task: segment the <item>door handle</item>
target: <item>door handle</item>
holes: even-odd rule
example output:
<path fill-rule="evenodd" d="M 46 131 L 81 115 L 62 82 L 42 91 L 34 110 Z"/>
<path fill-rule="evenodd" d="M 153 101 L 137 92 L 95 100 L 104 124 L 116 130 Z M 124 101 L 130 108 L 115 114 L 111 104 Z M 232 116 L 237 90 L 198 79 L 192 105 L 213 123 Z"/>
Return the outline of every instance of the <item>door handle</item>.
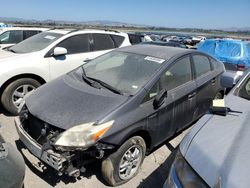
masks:
<path fill-rule="evenodd" d="M 87 62 L 86 63 L 92 60 L 93 59 L 86 58 L 88 59 L 83 60 L 83 62 Z"/>
<path fill-rule="evenodd" d="M 196 92 L 194 92 L 188 95 L 188 99 L 192 99 L 196 94 Z"/>

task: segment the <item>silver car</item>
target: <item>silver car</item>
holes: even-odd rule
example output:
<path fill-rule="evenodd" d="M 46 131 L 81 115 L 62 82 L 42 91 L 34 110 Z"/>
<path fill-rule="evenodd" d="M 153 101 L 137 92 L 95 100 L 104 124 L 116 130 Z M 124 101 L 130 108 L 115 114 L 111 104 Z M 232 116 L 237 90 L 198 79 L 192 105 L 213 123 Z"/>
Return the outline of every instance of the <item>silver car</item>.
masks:
<path fill-rule="evenodd" d="M 190 132 L 186 136 L 181 143 L 167 180 L 164 185 L 164 187 L 188 187 L 197 188 L 210 187 L 227 188 L 234 187 L 241 188 L 250 187 L 249 169 L 250 165 L 250 146 L 249 148 L 250 139 L 250 70 L 248 70 L 239 82 L 227 96 L 225 100 L 226 107 L 217 107 L 217 109 L 212 109 L 213 114 L 211 113 L 204 116 L 198 121 Z"/>

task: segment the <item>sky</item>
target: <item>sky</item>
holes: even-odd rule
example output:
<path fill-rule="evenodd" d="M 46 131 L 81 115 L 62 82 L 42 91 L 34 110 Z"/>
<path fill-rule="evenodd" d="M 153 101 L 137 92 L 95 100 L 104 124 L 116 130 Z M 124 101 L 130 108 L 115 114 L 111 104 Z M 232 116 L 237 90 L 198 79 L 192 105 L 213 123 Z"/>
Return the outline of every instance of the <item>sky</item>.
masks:
<path fill-rule="evenodd" d="M 184 28 L 194 28 L 215 29 L 237 27 L 250 27 L 250 0 L 154 0 L 156 1 L 150 0 L 12 0 L 10 1 L 6 0 L 1 2 L 1 6 L 0 17 L 13 17 L 29 19 L 43 20 L 50 19 L 55 20 L 78 21 L 88 21 L 101 20 L 116 21 L 134 24 L 169 27 Z"/>

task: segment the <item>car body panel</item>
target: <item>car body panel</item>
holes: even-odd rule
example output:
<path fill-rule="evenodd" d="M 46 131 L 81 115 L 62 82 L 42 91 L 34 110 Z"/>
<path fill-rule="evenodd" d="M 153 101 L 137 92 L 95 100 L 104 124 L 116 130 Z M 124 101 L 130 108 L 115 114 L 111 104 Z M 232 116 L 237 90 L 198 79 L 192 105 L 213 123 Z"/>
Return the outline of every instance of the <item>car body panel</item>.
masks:
<path fill-rule="evenodd" d="M 204 116 L 198 121 L 190 132 L 184 138 L 180 145 L 180 150 L 185 159 L 207 184 L 212 187 L 220 185 L 220 187 L 248 187 L 250 184 L 248 173 L 250 164 L 248 159 L 250 155 L 249 143 L 250 125 L 249 121 L 250 117 L 250 104 L 249 100 L 236 96 L 235 94 L 243 81 L 242 79 L 236 86 L 227 96 L 225 102 L 226 106 L 233 110 L 238 111 L 243 113 L 229 112 L 228 116 L 223 116 L 208 114 Z M 249 70 L 245 76 L 250 74 Z"/>
<path fill-rule="evenodd" d="M 39 88 L 29 96 L 27 97 L 26 102 L 27 111 L 32 114 L 32 118 L 38 119 L 40 129 L 35 132 L 39 135 L 44 126 L 50 126 L 54 128 L 66 130 L 72 127 L 86 123 L 95 123 L 95 127 L 113 121 L 112 125 L 96 144 L 102 143 L 114 146 L 116 150 L 125 141 L 132 136 L 140 133 L 149 136 L 148 146 L 148 150 L 152 150 L 153 148 L 172 136 L 177 132 L 189 126 L 194 121 L 200 117 L 195 115 L 197 82 L 193 63 L 190 57 L 193 53 L 207 56 L 205 54 L 186 49 L 149 45 L 136 45 L 134 46 L 116 49 L 110 53 L 135 54 L 142 55 L 141 59 L 151 58 L 158 68 L 151 74 L 147 78 L 147 82 L 142 85 L 133 95 L 125 92 L 122 96 L 105 89 L 98 89 L 92 86 L 88 85 L 86 80 L 82 78 L 83 71 L 81 67 Z M 146 99 L 146 97 L 154 86 L 161 81 L 160 78 L 167 75 L 168 70 L 180 60 L 184 57 L 188 57 L 188 61 L 186 66 L 190 66 L 191 73 L 189 70 L 190 77 L 189 81 L 181 82 L 181 84 L 173 87 L 167 91 L 167 96 L 163 98 L 162 105 L 157 107 L 153 105 L 155 98 Z M 207 78 L 208 83 L 215 77 L 219 77 L 224 71 L 224 66 L 217 66 L 218 70 L 214 72 L 212 70 L 210 76 L 203 76 L 203 84 Z M 209 99 L 210 101 L 220 88 L 218 85 L 214 84 L 210 89 L 212 93 Z M 173 73 L 182 78 L 186 76 L 186 72 L 177 71 Z M 214 66 L 222 63 L 215 61 Z M 206 102 L 207 98 L 200 100 Z M 198 107 L 202 109 L 202 104 Z M 19 127 L 24 125 L 18 125 L 17 128 Z M 160 88 L 163 90 L 167 88 Z"/>
<path fill-rule="evenodd" d="M 88 85 L 83 81 L 77 81 L 73 79 L 69 76 L 65 75 L 53 81 L 49 84 L 47 84 L 37 89 L 31 96 L 26 99 L 26 104 L 32 114 L 38 118 L 48 123 L 63 129 L 68 129 L 76 125 L 92 122 L 97 122 L 103 113 L 107 113 L 121 104 L 127 100 L 127 97 L 115 94 L 107 90 L 103 89 L 97 89 L 92 87 Z"/>
<path fill-rule="evenodd" d="M 3 142 L 0 139 L 0 170 L 1 174 L 0 179 L 0 187 L 9 188 L 22 188 L 23 186 L 24 177 L 25 173 L 25 164 L 21 154 L 17 151 L 18 150 L 11 145 L 11 144 Z"/>

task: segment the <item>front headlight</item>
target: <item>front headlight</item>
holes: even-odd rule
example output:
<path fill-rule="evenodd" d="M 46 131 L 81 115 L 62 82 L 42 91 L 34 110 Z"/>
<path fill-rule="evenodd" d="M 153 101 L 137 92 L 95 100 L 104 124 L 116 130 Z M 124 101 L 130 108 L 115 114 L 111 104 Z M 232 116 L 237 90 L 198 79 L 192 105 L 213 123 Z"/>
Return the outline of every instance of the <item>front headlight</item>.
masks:
<path fill-rule="evenodd" d="M 168 179 L 166 183 L 168 185 L 165 187 L 174 188 L 178 187 L 188 188 L 192 187 L 193 188 L 207 188 L 209 187 L 206 183 L 193 169 L 186 161 L 182 155 L 180 151 L 178 151 L 176 155 L 176 157 L 171 169 Z"/>
<path fill-rule="evenodd" d="M 73 127 L 67 130 L 60 135 L 59 136 L 55 142 L 55 146 L 58 147 L 71 147 L 85 149 L 93 145 L 110 129 L 114 122 L 115 121 L 111 121 L 98 125 L 94 125 L 94 123 L 89 123 L 76 126 Z"/>

